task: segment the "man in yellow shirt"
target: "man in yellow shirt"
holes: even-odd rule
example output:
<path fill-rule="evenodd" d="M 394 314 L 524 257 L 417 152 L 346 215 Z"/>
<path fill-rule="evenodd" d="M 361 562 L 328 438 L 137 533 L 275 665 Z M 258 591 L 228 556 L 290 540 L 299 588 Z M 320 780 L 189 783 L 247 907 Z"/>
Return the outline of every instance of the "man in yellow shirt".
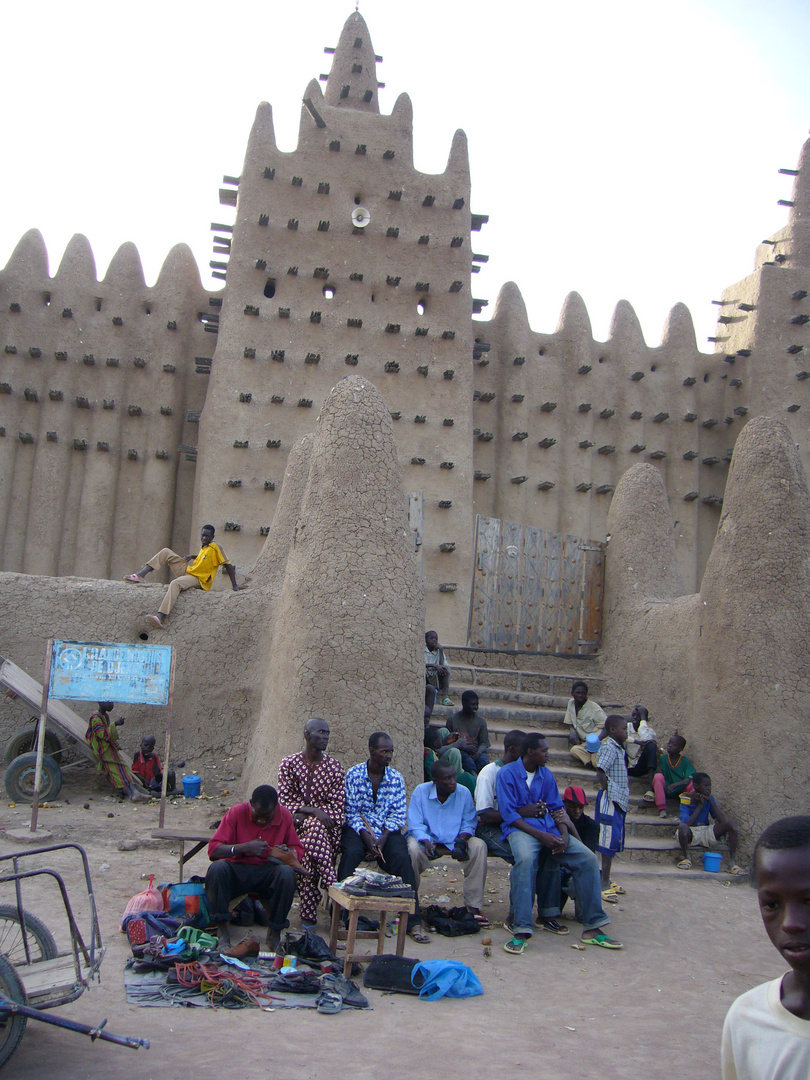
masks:
<path fill-rule="evenodd" d="M 187 589 L 200 588 L 206 591 L 211 589 L 219 566 L 223 566 L 229 577 L 234 591 L 239 591 L 247 587 L 237 585 L 234 568 L 221 548 L 214 541 L 215 527 L 207 523 L 201 529 L 201 549 L 196 556 L 181 557 L 169 548 L 163 548 L 136 573 L 127 575 L 124 580 L 134 584 L 145 584 L 146 574 L 167 565 L 174 578 L 169 585 L 163 601 L 157 614 L 147 616 L 147 621 L 160 628 L 165 628 L 165 618 L 170 613 L 179 594 Z"/>

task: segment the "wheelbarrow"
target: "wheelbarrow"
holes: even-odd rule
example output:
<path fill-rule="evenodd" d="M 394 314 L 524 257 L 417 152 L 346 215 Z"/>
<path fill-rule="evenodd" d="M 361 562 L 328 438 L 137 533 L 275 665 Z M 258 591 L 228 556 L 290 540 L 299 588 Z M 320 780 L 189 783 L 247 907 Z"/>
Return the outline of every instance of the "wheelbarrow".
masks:
<path fill-rule="evenodd" d="M 102 942 L 86 852 L 78 844 L 64 843 L 0 856 L 0 886 L 13 885 L 14 903 L 0 904 L 0 1068 L 6 1064 L 19 1046 L 29 1020 L 35 1020 L 129 1048 L 150 1047 L 147 1039 L 119 1035 L 105 1031 L 106 1019 L 92 1026 L 50 1015 L 49 1010 L 76 1000 L 98 976 L 105 950 Z M 62 875 L 53 869 L 32 865 L 32 858 L 70 849 L 78 853 L 83 870 L 89 907 L 89 922 L 83 934 L 76 919 Z M 27 885 L 29 893 L 42 895 L 49 880 L 59 889 L 69 931 L 70 947 L 60 952 L 53 934 L 41 919 L 23 908 L 23 887 Z"/>

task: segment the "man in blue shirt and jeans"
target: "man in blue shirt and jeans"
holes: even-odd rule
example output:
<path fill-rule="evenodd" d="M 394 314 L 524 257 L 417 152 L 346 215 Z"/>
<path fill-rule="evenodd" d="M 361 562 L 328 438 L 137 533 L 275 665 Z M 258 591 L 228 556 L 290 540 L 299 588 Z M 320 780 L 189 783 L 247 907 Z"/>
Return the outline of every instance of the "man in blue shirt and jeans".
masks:
<path fill-rule="evenodd" d="M 513 937 L 503 948 L 514 955 L 522 953 L 534 931 L 533 904 L 535 890 L 539 887 L 538 906 L 542 918 L 551 919 L 560 914 L 559 897 L 559 874 L 553 872 L 554 866 L 565 867 L 572 875 L 584 928 L 580 939 L 585 943 L 609 949 L 621 949 L 622 945 L 601 931 L 610 921 L 602 908 L 599 865 L 595 855 L 569 833 L 565 820 L 564 810 L 553 774 L 546 766 L 549 750 L 545 735 L 532 731 L 524 740 L 522 757 L 499 770 L 496 782 L 498 805 L 503 820 L 502 833 L 510 845 L 515 861 L 510 874 L 510 897 L 514 920 L 512 928 Z M 552 872 L 543 874 L 538 881 L 537 868 L 542 849 L 545 849 L 548 869 Z"/>
<path fill-rule="evenodd" d="M 421 872 L 434 860 L 448 854 L 462 865 L 464 880 L 463 892 L 465 904 L 481 926 L 489 926 L 488 921 L 482 912 L 487 864 L 487 845 L 474 835 L 477 824 L 477 817 L 472 796 L 467 788 L 458 785 L 454 767 L 439 758 L 431 768 L 432 781 L 417 786 L 412 793 L 408 811 L 408 851 L 412 862 L 418 891 Z"/>

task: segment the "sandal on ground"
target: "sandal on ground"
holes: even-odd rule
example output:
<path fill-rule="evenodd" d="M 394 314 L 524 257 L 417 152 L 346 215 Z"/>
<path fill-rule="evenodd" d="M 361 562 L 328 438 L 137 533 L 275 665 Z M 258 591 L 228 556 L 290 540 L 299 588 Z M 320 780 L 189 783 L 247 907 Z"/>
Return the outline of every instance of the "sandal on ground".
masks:
<path fill-rule="evenodd" d="M 611 950 L 621 950 L 624 945 L 604 934 L 599 934 L 590 938 L 581 938 L 583 944 L 596 946 Z"/>
<path fill-rule="evenodd" d="M 729 873 L 735 876 L 748 876 L 748 871 L 736 864 L 730 868 Z"/>
<path fill-rule="evenodd" d="M 553 918 L 542 920 L 541 924 L 542 928 L 547 931 L 560 936 L 564 936 L 570 934 L 570 929 Z"/>
<path fill-rule="evenodd" d="M 504 921 L 502 925 L 505 930 L 511 934 L 513 933 L 513 921 L 508 919 L 508 920 Z"/>
<path fill-rule="evenodd" d="M 146 621 L 152 625 L 157 627 L 161 629 L 165 629 L 165 625 L 161 619 L 156 615 L 150 615 L 146 617 Z"/>
<path fill-rule="evenodd" d="M 664 817 L 665 819 L 668 815 L 666 809 L 661 809 L 659 812 L 659 817 L 663 819 Z"/>
<path fill-rule="evenodd" d="M 488 929 L 491 927 L 491 923 L 487 916 L 481 913 L 472 915 L 476 922 L 481 929 Z"/>
<path fill-rule="evenodd" d="M 692 864 L 691 860 L 687 858 L 688 859 L 683 859 L 677 863 L 677 868 L 683 870 L 688 870 L 692 869 Z"/>
<path fill-rule="evenodd" d="M 643 796 L 643 801 L 649 803 L 653 803 L 655 800 L 655 796 L 653 791 L 649 790 Z"/>
<path fill-rule="evenodd" d="M 323 988 L 316 999 L 316 1003 L 317 1011 L 322 1014 L 332 1015 L 340 1012 L 343 1008 L 343 999 L 340 993 L 334 990 Z"/>
<path fill-rule="evenodd" d="M 448 697 L 443 698 L 440 703 L 443 706 L 453 706 L 454 702 Z"/>
<path fill-rule="evenodd" d="M 513 937 L 512 939 L 505 943 L 503 947 L 505 952 L 515 955 L 521 955 L 526 949 L 528 942 L 528 938 L 521 938 Z"/>
<path fill-rule="evenodd" d="M 610 881 L 610 890 L 618 895 L 626 895 L 626 890 L 616 882 Z"/>
<path fill-rule="evenodd" d="M 430 943 L 430 937 L 421 925 L 417 925 L 408 930 L 407 935 L 418 944 L 425 944 Z"/>
<path fill-rule="evenodd" d="M 146 583 L 145 579 L 133 573 L 124 577 L 123 581 L 130 583 L 138 585 L 145 585 Z"/>
<path fill-rule="evenodd" d="M 601 896 L 603 901 L 609 903 L 618 903 L 619 899 L 618 895 L 610 889 L 602 890 Z"/>

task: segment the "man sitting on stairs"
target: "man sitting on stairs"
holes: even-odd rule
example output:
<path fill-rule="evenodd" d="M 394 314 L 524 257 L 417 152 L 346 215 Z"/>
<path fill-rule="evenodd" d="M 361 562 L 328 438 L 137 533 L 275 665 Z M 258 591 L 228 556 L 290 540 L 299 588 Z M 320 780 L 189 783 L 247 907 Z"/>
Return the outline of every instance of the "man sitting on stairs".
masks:
<path fill-rule="evenodd" d="M 599 735 L 603 729 L 606 718 L 606 714 L 599 704 L 588 699 L 588 685 L 582 680 L 573 682 L 571 689 L 571 697 L 567 705 L 564 722 L 569 728 L 568 737 L 570 754 L 580 765 L 596 767 L 596 753 L 589 752 L 584 745 L 587 736 L 591 734 Z"/>

